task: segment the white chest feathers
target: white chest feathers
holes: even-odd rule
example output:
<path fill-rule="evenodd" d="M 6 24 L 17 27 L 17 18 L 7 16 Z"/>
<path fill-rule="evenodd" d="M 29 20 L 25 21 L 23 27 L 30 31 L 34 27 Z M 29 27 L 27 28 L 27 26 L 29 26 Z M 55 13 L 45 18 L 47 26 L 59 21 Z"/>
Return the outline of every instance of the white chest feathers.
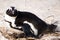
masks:
<path fill-rule="evenodd" d="M 14 25 L 15 19 L 17 17 L 10 17 L 9 15 L 5 14 L 5 18 L 3 18 L 7 21 L 11 22 L 13 27 L 16 27 L 15 23 Z"/>

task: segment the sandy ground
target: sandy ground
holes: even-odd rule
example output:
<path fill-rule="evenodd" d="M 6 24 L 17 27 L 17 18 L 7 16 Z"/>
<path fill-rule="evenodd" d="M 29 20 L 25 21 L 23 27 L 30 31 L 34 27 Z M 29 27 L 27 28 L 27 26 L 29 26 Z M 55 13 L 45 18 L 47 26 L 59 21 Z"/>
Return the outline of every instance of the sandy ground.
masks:
<path fill-rule="evenodd" d="M 7 9 L 12 6 L 16 7 L 16 9 L 21 11 L 28 11 L 28 12 L 31 12 L 33 13 L 46 22 L 50 24 L 55 22 L 55 21 L 58 21 L 58 24 L 57 24 L 59 28 L 57 29 L 60 30 L 60 0 L 0 0 L 0 31 L 2 31 L 1 35 L 3 34 L 5 34 L 5 36 L 7 35 L 10 35 L 6 32 L 7 30 L 10 31 L 13 33 L 13 32 L 16 33 L 16 31 L 14 29 L 10 29 L 8 30 L 9 27 L 8 26 L 4 20 L 4 15 L 5 15 Z M 50 35 L 46 37 L 46 36 L 43 36 L 43 38 L 41 40 L 48 40 L 49 39 L 50 40 L 51 36 L 50 34 L 46 34 L 47 35 Z M 8 39 L 5 38 L 4 36 L 0 36 L 0 40 L 5 40 L 5 39 L 8 40 Z M 9 36 L 10 39 L 9 40 L 15 40 L 14 38 L 11 37 L 11 36 Z M 58 39 L 54 39 L 54 40 L 59 40 L 60 36 L 59 37 L 57 37 Z M 16 39 L 16 40 L 22 40 L 26 38 L 21 39 L 19 38 L 19 39 Z M 36 40 L 40 40 L 40 39 L 36 39 Z M 58 35 L 60 35 L 59 32 Z M 52 37 L 55 37 L 55 36 L 52 36 Z M 2 27 L 2 28 L 1 28 Z M 6 29 L 5 29 L 6 28 Z M 12 31 L 13 30 L 13 31 Z M 5 32 L 4 31 L 5 31 Z M 20 32 L 20 31 L 19 31 Z M 6 34 L 5 33 L 6 33 Z M 8 37 L 8 36 L 7 37 Z M 3 37 L 3 38 L 2 37 Z M 11 37 L 11 38 L 10 37 Z M 45 39 L 44 39 L 45 38 Z"/>

